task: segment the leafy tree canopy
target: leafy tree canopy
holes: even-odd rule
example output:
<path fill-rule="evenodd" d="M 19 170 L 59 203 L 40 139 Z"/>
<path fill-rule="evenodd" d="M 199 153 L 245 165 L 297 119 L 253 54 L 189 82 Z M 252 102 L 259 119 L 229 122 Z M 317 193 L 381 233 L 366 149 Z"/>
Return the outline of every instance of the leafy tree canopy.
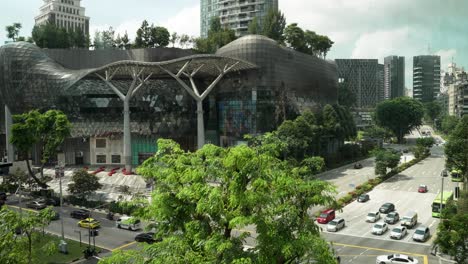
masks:
<path fill-rule="evenodd" d="M 339 105 L 349 108 L 351 108 L 356 105 L 357 99 L 356 94 L 350 90 L 344 82 L 338 84 L 338 101 Z"/>
<path fill-rule="evenodd" d="M 456 116 L 453 116 L 447 115 L 442 117 L 441 128 L 442 132 L 443 132 L 446 134 L 448 134 L 454 130 L 458 123 L 460 119 Z"/>
<path fill-rule="evenodd" d="M 445 145 L 446 163 L 447 168 L 452 169 L 458 169 L 462 171 L 462 175 L 464 175 L 464 179 L 465 187 L 468 180 L 468 115 L 465 115 L 459 122 L 455 129 L 450 133 L 449 138 Z"/>
<path fill-rule="evenodd" d="M 72 177 L 72 181 L 73 182 L 68 185 L 68 190 L 73 194 L 78 196 L 82 198 L 84 198 L 99 189 L 102 188 L 102 184 L 99 183 L 99 179 L 96 175 L 92 174 L 90 174 L 86 171 L 84 170 L 80 170 L 75 172 L 74 173 Z"/>
<path fill-rule="evenodd" d="M 375 150 L 374 154 L 375 156 L 375 173 L 380 176 L 385 176 L 387 172 L 387 168 L 392 169 L 396 168 L 400 162 L 401 152 L 393 150 L 379 149 L 380 150 Z"/>
<path fill-rule="evenodd" d="M 5 29 L 7 32 L 7 38 L 11 39 L 16 42 L 19 37 L 19 32 L 22 27 L 22 24 L 20 23 L 14 23 L 11 25 L 9 25 L 5 27 Z"/>
<path fill-rule="evenodd" d="M 301 175 L 308 167 L 293 167 L 287 162 L 279 159 L 266 149 L 242 145 L 229 148 L 222 148 L 212 145 L 207 145 L 195 152 L 185 152 L 172 140 L 158 139 L 158 151 L 155 156 L 145 161 L 137 171 L 142 175 L 155 181 L 155 188 L 152 201 L 142 217 L 161 223 L 157 235 L 163 238 L 162 242 L 145 247 L 143 254 L 157 263 L 171 261 L 177 263 L 289 263 L 302 259 L 320 259 L 322 263 L 334 263 L 334 259 L 325 241 L 320 237 L 318 228 L 307 214 L 307 209 L 312 206 L 332 204 L 334 188 L 328 183 L 317 180 L 304 180 Z M 256 225 L 257 245 L 254 250 L 246 251 L 242 250 L 242 243 L 249 234 L 240 230 L 249 225 Z M 235 229 L 240 235 L 234 235 Z"/>
<path fill-rule="evenodd" d="M 455 261 L 460 264 L 466 263 L 466 259 L 468 259 L 468 213 L 459 213 L 447 219 L 446 219 L 439 224 L 438 229 L 437 238 L 436 236 L 435 244 L 439 245 L 442 252 L 445 252 L 454 257 Z"/>
<path fill-rule="evenodd" d="M 47 23 L 46 24 L 38 25 L 34 26 L 32 33 L 32 38 L 35 44 L 40 47 L 43 48 L 55 49 L 60 48 L 64 49 L 69 48 L 85 48 L 89 47 L 89 38 L 80 28 L 75 31 L 67 31 L 66 29 L 57 27 L 55 24 Z"/>
<path fill-rule="evenodd" d="M 422 120 L 424 113 L 424 109 L 422 103 L 409 97 L 399 97 L 394 99 L 385 101 L 378 104 L 375 111 L 376 121 L 378 125 L 388 129 L 394 133 L 397 138 L 399 143 L 402 143 L 405 135 L 415 128 L 420 126 L 422 124 Z"/>
<path fill-rule="evenodd" d="M 250 33 L 253 34 L 257 34 L 261 33 L 263 35 L 276 41 L 281 44 L 284 42 L 284 32 L 286 25 L 286 20 L 283 13 L 280 11 L 276 11 L 273 9 L 269 9 L 265 17 L 261 28 L 258 29 L 257 33 Z"/>
<path fill-rule="evenodd" d="M 214 53 L 220 48 L 236 39 L 234 30 L 222 27 L 219 17 L 213 17 L 210 23 L 210 28 L 208 32 L 208 38 L 199 38 L 195 40 L 195 49 L 201 53 Z"/>
<path fill-rule="evenodd" d="M 439 117 L 442 111 L 442 107 L 441 106 L 438 102 L 434 101 L 430 102 L 424 103 L 424 107 L 425 115 L 426 119 L 431 123 L 433 123 L 435 119 Z"/>

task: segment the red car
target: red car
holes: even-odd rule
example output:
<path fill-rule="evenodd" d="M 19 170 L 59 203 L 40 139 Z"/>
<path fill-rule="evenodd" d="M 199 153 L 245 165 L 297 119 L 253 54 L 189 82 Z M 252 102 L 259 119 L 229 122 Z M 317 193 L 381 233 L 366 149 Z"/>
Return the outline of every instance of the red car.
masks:
<path fill-rule="evenodd" d="M 420 185 L 418 189 L 418 192 L 421 193 L 426 193 L 428 190 L 426 185 Z"/>
<path fill-rule="evenodd" d="M 335 219 L 335 210 L 331 209 L 330 209 L 323 211 L 317 219 L 317 222 L 322 224 L 326 224 L 330 221 L 334 219 Z"/>

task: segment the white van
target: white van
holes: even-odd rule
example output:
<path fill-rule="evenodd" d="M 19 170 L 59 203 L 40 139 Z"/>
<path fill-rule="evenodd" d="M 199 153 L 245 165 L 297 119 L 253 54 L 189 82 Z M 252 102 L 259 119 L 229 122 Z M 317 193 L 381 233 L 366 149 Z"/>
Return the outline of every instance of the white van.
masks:
<path fill-rule="evenodd" d="M 405 226 L 409 229 L 413 228 L 417 223 L 418 217 L 417 213 L 414 211 L 408 211 L 401 219 L 401 225 L 404 226 Z"/>
<path fill-rule="evenodd" d="M 131 231 L 140 229 L 141 227 L 141 222 L 139 219 L 129 216 L 121 216 L 116 222 L 116 227 L 119 228 L 127 229 Z"/>

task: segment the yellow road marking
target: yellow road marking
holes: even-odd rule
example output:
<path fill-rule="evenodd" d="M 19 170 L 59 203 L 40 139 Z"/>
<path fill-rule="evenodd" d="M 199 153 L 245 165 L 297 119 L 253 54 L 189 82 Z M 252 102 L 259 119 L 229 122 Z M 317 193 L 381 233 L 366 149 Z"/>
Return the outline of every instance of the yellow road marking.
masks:
<path fill-rule="evenodd" d="M 119 250 L 134 244 L 137 242 L 135 241 L 131 242 L 126 244 L 113 249 L 112 251 L 114 251 Z"/>
<path fill-rule="evenodd" d="M 333 245 L 337 245 L 341 246 L 358 248 L 365 249 L 380 251 L 394 253 L 398 253 L 407 255 L 411 255 L 418 256 L 423 258 L 423 262 L 424 264 L 428 264 L 428 259 L 427 255 L 409 252 L 400 251 L 394 250 L 385 249 L 369 247 L 361 246 L 354 245 L 348 244 L 337 243 L 333 242 Z"/>

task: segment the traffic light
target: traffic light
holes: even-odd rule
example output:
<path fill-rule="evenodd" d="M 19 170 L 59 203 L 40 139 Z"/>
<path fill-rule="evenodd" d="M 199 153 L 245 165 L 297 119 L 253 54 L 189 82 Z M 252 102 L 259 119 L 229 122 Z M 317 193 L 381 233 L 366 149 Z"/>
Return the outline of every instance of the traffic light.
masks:
<path fill-rule="evenodd" d="M 457 198 L 459 198 L 459 193 L 460 193 L 458 185 L 456 188 L 455 186 L 455 198 L 459 199 Z"/>

